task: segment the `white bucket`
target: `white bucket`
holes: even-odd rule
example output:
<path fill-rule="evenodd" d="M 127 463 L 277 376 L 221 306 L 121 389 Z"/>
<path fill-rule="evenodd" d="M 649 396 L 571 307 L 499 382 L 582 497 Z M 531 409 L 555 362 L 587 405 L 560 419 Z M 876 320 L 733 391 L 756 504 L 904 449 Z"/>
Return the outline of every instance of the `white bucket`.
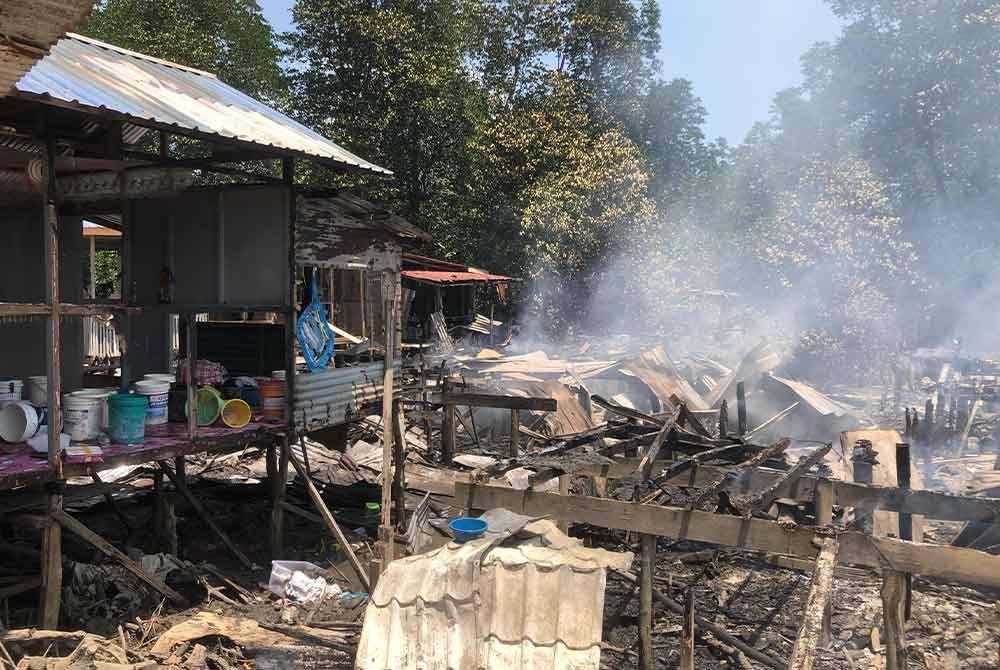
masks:
<path fill-rule="evenodd" d="M 135 391 L 140 394 L 148 396 L 149 400 L 146 412 L 146 425 L 165 424 L 168 419 L 168 400 L 170 388 L 170 383 L 166 381 L 145 379 L 135 382 Z"/>
<path fill-rule="evenodd" d="M 144 381 L 156 381 L 165 382 L 169 384 L 175 383 L 176 379 L 175 375 L 167 373 L 151 373 L 149 374 L 145 374 L 142 379 Z"/>
<path fill-rule="evenodd" d="M 43 375 L 41 376 L 31 376 L 27 378 L 24 387 L 27 393 L 28 399 L 34 406 L 44 407 L 48 405 L 47 388 L 47 377 Z"/>
<path fill-rule="evenodd" d="M 95 399 L 100 402 L 100 429 L 106 431 L 109 426 L 109 410 L 107 400 L 109 396 L 116 394 L 118 390 L 109 388 L 105 389 L 83 389 L 72 393 L 71 396 Z"/>
<path fill-rule="evenodd" d="M 94 439 L 99 435 L 101 429 L 102 411 L 102 403 L 101 399 L 75 395 L 71 393 L 63 395 L 62 417 L 63 431 L 74 441 L 82 441 Z"/>
<path fill-rule="evenodd" d="M 0 408 L 8 403 L 22 400 L 22 381 L 19 379 L 5 378 L 0 378 Z"/>
<path fill-rule="evenodd" d="M 279 370 L 275 370 L 271 372 L 271 377 L 278 380 L 285 381 L 287 376 L 287 371 L 283 369 Z"/>
<path fill-rule="evenodd" d="M 0 410 L 0 438 L 7 442 L 22 442 L 28 440 L 37 432 L 39 425 L 39 418 L 38 413 L 32 405 L 25 401 L 11 401 Z"/>

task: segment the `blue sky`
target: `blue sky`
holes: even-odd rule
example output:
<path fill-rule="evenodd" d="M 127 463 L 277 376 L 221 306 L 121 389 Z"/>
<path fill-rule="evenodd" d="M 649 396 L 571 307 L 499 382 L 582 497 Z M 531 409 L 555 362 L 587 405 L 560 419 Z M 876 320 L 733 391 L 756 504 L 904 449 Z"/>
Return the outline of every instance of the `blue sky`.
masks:
<path fill-rule="evenodd" d="M 693 81 L 695 92 L 702 98 L 709 114 L 705 132 L 711 138 L 723 136 L 732 144 L 740 143 L 753 122 L 767 118 L 771 100 L 776 92 L 800 82 L 799 57 L 813 42 L 834 39 L 841 27 L 823 0 L 660 0 L 663 74 L 666 78 L 683 77 Z M 278 31 L 290 30 L 292 0 L 258 0 L 267 18 Z"/>

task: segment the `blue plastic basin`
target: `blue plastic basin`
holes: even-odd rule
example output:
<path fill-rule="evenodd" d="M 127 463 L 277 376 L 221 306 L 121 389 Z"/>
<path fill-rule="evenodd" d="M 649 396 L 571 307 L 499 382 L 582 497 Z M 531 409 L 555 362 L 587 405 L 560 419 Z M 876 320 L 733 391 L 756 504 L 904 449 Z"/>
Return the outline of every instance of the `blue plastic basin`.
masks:
<path fill-rule="evenodd" d="M 478 518 L 462 517 L 452 520 L 448 525 L 450 530 L 452 531 L 455 542 L 461 544 L 475 539 L 483 535 L 488 526 L 487 522 Z"/>

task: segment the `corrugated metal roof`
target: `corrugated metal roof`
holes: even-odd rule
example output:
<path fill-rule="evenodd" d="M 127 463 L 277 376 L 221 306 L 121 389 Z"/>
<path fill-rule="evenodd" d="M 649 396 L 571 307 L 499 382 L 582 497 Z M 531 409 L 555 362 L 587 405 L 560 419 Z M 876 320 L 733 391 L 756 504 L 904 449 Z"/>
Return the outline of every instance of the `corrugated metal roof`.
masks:
<path fill-rule="evenodd" d="M 450 544 L 438 550 L 393 562 L 379 581 L 365 615 L 365 622 L 355 664 L 360 670 L 399 670 L 427 668 L 514 670 L 518 668 L 565 670 L 598 670 L 600 663 L 606 568 L 628 569 L 633 556 L 582 547 L 581 542 L 564 536 L 551 521 L 535 521 L 524 528 L 528 532 L 497 546 L 489 538 L 461 545 Z"/>
<path fill-rule="evenodd" d="M 434 271 L 426 270 L 403 270 L 402 277 L 430 283 L 449 284 L 498 281 L 509 281 L 513 278 L 507 276 L 473 272 Z"/>
<path fill-rule="evenodd" d="M 139 124 L 156 124 L 200 135 L 238 141 L 340 165 L 385 174 L 391 171 L 364 160 L 301 124 L 204 72 L 119 48 L 96 40 L 71 33 L 57 43 L 45 57 L 17 82 L 16 89 L 20 97 L 31 99 L 52 99 L 79 107 L 88 112 L 121 117 Z"/>
<path fill-rule="evenodd" d="M 74 29 L 90 12 L 95 0 L 6 0 L 0 4 L 0 94 L 6 94 L 31 66 L 39 59 L 43 57 L 50 46 L 65 33 Z"/>

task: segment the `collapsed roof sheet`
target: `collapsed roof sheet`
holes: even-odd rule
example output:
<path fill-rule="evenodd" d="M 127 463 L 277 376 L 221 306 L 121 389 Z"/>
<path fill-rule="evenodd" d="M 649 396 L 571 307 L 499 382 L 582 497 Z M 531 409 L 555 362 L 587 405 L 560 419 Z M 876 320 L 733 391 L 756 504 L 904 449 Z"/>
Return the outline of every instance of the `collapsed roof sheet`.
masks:
<path fill-rule="evenodd" d="M 379 580 L 367 610 L 355 664 L 361 670 L 402 670 L 422 668 L 451 668 L 456 670 L 530 668 L 537 670 L 597 670 L 600 666 L 606 566 L 627 570 L 633 556 L 586 548 L 559 532 L 551 521 L 536 521 L 525 526 L 530 536 L 520 535 L 494 548 L 488 539 L 458 545 L 453 543 L 435 551 L 394 561 Z"/>
<path fill-rule="evenodd" d="M 219 80 L 212 74 L 127 50 L 86 37 L 70 33 L 53 46 L 50 53 L 32 67 L 16 84 L 17 97 L 46 102 L 52 100 L 98 115 L 173 128 L 206 138 L 234 141 L 277 150 L 281 153 L 312 158 L 324 162 L 387 175 L 391 171 L 364 160 L 296 121 Z"/>
<path fill-rule="evenodd" d="M 697 411 L 710 409 L 709 405 L 679 372 L 662 345 L 644 351 L 621 366 L 622 372 L 634 375 L 643 381 L 655 394 L 661 405 L 660 412 L 672 405 L 670 398 L 675 395 L 685 403 L 689 410 Z"/>

